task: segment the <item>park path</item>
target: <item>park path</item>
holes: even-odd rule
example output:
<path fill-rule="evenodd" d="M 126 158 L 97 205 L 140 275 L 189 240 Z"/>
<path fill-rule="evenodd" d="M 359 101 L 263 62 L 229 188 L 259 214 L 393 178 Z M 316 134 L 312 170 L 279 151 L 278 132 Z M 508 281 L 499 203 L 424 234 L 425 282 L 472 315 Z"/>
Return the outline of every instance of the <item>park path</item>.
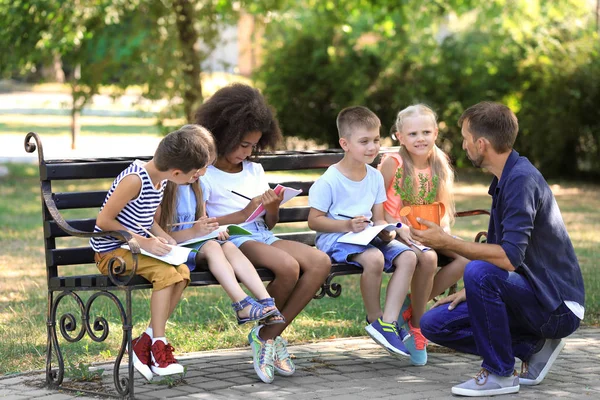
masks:
<path fill-rule="evenodd" d="M 423 367 L 412 367 L 407 360 L 398 360 L 384 351 L 368 337 L 329 340 L 290 346 L 290 351 L 295 357 L 297 372 L 291 377 L 277 376 L 273 384 L 265 384 L 259 381 L 254 372 L 249 348 L 194 353 L 178 357 L 187 368 L 185 380 L 171 387 L 158 383 L 147 383 L 140 375 L 136 375 L 135 386 L 136 399 L 214 399 L 218 400 L 289 399 L 298 400 L 321 399 L 333 400 L 374 399 L 406 400 L 419 399 L 451 399 L 450 387 L 477 374 L 480 363 L 478 357 L 451 352 L 438 346 L 430 345 L 429 363 Z M 534 387 L 522 387 L 518 394 L 499 397 L 503 399 L 546 399 L 551 398 L 600 399 L 600 328 L 582 328 L 567 339 L 567 345 L 542 384 Z M 40 372 L 0 378 L 0 399 L 29 399 L 52 400 L 94 398 L 94 395 L 53 390 L 43 387 L 44 375 Z M 105 367 L 103 383 L 111 388 L 112 377 L 110 365 Z"/>

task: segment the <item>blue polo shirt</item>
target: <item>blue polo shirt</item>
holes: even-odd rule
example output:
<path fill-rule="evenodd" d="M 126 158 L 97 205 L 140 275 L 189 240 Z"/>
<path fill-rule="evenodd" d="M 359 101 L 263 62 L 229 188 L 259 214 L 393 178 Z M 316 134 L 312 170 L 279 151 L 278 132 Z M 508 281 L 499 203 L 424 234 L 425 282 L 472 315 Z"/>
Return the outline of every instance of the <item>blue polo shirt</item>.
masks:
<path fill-rule="evenodd" d="M 488 191 L 492 198 L 492 206 L 487 239 L 488 243 L 497 244 L 503 248 L 512 265 L 516 268 L 516 272 L 526 277 L 531 284 L 540 303 L 549 311 L 557 309 L 562 302 L 574 302 L 583 307 L 585 299 L 583 278 L 575 252 L 553 193 L 542 175 L 525 157 L 521 157 L 513 150 L 506 162 L 500 179 L 494 178 Z"/>

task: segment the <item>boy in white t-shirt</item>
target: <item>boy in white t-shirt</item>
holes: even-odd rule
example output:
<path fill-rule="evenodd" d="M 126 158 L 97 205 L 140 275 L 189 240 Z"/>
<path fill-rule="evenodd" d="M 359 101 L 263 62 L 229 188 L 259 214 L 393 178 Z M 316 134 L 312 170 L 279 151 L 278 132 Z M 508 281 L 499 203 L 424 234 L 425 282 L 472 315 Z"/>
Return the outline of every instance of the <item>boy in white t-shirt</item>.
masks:
<path fill-rule="evenodd" d="M 334 262 L 355 264 L 363 269 L 360 285 L 367 316 L 366 332 L 376 341 L 394 356 L 409 356 L 408 351 L 403 343 L 409 335 L 398 326 L 397 319 L 417 262 L 416 254 L 401 242 L 394 240 L 395 233 L 384 230 L 366 246 L 338 242 L 339 238 L 347 232 L 361 232 L 372 222 L 376 225 L 385 224 L 383 205 L 386 199 L 384 183 L 381 173 L 369 165 L 374 161 L 380 150 L 380 119 L 366 107 L 348 107 L 339 113 L 337 120 L 339 143 L 346 153 L 341 161 L 331 166 L 312 186 L 309 193 L 309 204 L 311 208 L 308 219 L 309 227 L 317 231 L 316 246 L 330 256 Z M 380 305 L 380 295 L 383 271 L 390 272 L 394 271 L 388 285 L 384 311 Z"/>

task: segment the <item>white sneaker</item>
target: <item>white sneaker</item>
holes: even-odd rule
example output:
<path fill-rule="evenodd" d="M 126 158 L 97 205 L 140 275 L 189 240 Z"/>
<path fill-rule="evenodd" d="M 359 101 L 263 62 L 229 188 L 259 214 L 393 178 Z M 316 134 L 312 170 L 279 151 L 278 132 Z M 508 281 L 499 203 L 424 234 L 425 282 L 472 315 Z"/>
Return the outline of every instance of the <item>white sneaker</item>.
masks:
<path fill-rule="evenodd" d="M 474 378 L 459 385 L 452 387 L 452 394 L 471 397 L 476 397 L 489 396 L 516 393 L 520 390 L 519 382 L 519 378 L 515 370 L 512 376 L 504 377 L 493 374 L 483 368 Z"/>
<path fill-rule="evenodd" d="M 540 384 L 549 371 L 552 365 L 565 345 L 565 339 L 546 339 L 542 349 L 532 355 L 528 362 L 523 361 L 519 380 L 521 385 L 531 386 Z"/>

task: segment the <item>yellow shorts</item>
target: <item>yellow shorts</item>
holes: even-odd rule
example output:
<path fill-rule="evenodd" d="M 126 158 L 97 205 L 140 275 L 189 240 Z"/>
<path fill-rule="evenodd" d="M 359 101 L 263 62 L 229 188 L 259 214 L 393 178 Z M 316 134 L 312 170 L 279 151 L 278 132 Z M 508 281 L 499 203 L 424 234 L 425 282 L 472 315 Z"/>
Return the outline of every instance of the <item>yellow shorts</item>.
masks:
<path fill-rule="evenodd" d="M 138 257 L 138 265 L 136 273 L 151 282 L 153 286 L 153 290 L 157 291 L 185 280 L 187 286 L 190 281 L 190 272 L 188 268 L 185 264 L 174 266 L 166 263 L 155 258 L 139 254 Z M 108 263 L 110 259 L 117 256 L 123 258 L 126 263 L 126 272 L 131 271 L 133 263 L 132 253 L 128 249 L 119 248 L 112 251 L 100 254 L 95 252 L 96 266 L 102 274 L 108 275 Z"/>

